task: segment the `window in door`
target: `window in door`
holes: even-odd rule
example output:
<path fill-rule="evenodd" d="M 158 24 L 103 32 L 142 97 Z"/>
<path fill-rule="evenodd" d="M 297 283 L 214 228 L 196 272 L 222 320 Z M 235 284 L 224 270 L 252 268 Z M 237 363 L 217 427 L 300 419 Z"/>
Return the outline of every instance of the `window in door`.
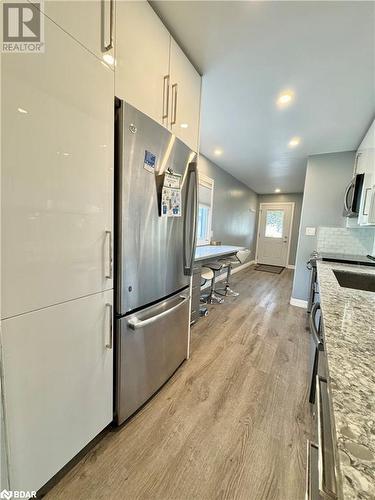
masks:
<path fill-rule="evenodd" d="M 284 211 L 282 210 L 266 210 L 265 237 L 276 238 L 283 238 L 283 233 Z"/>
<path fill-rule="evenodd" d="M 199 175 L 198 196 L 198 213 L 197 236 L 197 245 L 199 246 L 209 244 L 211 240 L 212 213 L 213 203 L 213 198 L 214 180 L 201 174 Z"/>

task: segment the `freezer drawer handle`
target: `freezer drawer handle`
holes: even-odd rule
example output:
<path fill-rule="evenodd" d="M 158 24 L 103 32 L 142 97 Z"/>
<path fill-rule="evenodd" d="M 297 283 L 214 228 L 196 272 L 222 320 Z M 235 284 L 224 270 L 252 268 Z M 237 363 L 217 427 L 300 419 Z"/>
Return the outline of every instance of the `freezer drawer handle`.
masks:
<path fill-rule="evenodd" d="M 168 316 L 170 314 L 183 306 L 190 298 L 190 296 L 179 296 L 183 300 L 176 305 L 169 309 L 163 312 L 152 317 L 142 321 L 135 317 L 134 319 L 128 320 L 128 325 L 130 329 L 135 330 L 143 328 L 156 322 L 164 317 Z"/>

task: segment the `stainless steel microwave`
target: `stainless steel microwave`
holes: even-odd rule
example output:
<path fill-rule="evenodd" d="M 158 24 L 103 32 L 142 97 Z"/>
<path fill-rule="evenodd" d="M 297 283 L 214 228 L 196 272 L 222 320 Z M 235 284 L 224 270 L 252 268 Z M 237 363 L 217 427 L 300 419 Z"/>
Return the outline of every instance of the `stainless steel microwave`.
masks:
<path fill-rule="evenodd" d="M 344 208 L 343 215 L 346 217 L 352 217 L 350 218 L 358 217 L 360 208 L 360 204 L 362 191 L 364 179 L 364 174 L 356 174 L 353 178 L 348 186 L 347 186 L 344 197 Z"/>

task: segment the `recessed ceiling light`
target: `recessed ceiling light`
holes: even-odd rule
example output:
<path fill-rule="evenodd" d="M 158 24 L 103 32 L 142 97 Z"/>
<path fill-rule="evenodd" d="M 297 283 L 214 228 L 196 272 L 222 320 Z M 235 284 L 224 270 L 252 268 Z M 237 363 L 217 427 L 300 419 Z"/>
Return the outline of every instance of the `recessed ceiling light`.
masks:
<path fill-rule="evenodd" d="M 221 149 L 216 149 L 215 148 L 214 153 L 216 156 L 221 156 L 223 152 Z"/>
<path fill-rule="evenodd" d="M 299 137 L 293 137 L 289 142 L 288 144 L 290 148 L 291 146 L 292 148 L 298 146 L 300 144 L 301 140 Z"/>
<path fill-rule="evenodd" d="M 280 193 L 281 191 L 281 189 L 280 188 L 276 188 L 274 192 L 276 193 Z"/>
<path fill-rule="evenodd" d="M 112 65 L 114 64 L 114 57 L 110 54 L 104 54 L 103 57 L 103 59 L 107 64 Z"/>
<path fill-rule="evenodd" d="M 27 114 L 28 112 L 28 111 L 24 109 L 19 107 L 18 109 L 18 113 L 19 112 L 23 114 Z"/>
<path fill-rule="evenodd" d="M 280 93 L 277 100 L 277 103 L 279 107 L 284 107 L 290 104 L 294 97 L 294 93 L 291 91 L 284 91 Z"/>
<path fill-rule="evenodd" d="M 186 123 L 182 123 L 181 122 L 180 127 L 184 129 L 188 128 L 188 124 Z"/>

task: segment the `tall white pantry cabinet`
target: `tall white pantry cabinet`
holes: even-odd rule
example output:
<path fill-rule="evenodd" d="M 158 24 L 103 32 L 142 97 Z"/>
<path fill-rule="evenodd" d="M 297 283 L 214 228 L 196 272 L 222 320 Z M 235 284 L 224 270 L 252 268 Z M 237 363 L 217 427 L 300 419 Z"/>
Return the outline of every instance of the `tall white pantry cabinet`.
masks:
<path fill-rule="evenodd" d="M 45 54 L 2 54 L 2 152 L 1 175 L 2 218 L 1 223 L 1 328 L 2 384 L 9 468 L 5 482 L 11 490 L 38 490 L 104 428 L 113 420 L 113 378 L 112 317 L 113 285 L 112 268 L 113 206 L 113 118 L 114 70 L 103 61 L 95 41 L 100 36 L 88 36 L 86 28 L 83 38 L 67 33 L 70 24 L 61 27 L 44 15 Z M 102 29 L 93 7 L 86 15 L 85 24 L 93 29 Z"/>
<path fill-rule="evenodd" d="M 113 255 L 114 95 L 122 98 L 162 124 L 194 150 L 198 151 L 201 78 L 148 3 L 107 0 L 74 1 L 68 0 L 46 0 L 42 6 L 45 34 L 45 54 L 2 54 L 1 153 L 1 362 L 0 395 L 2 402 L 0 415 L 1 455 L 0 489 L 36 491 L 43 486 L 113 420 L 113 332 L 112 327 L 113 281 Z"/>

